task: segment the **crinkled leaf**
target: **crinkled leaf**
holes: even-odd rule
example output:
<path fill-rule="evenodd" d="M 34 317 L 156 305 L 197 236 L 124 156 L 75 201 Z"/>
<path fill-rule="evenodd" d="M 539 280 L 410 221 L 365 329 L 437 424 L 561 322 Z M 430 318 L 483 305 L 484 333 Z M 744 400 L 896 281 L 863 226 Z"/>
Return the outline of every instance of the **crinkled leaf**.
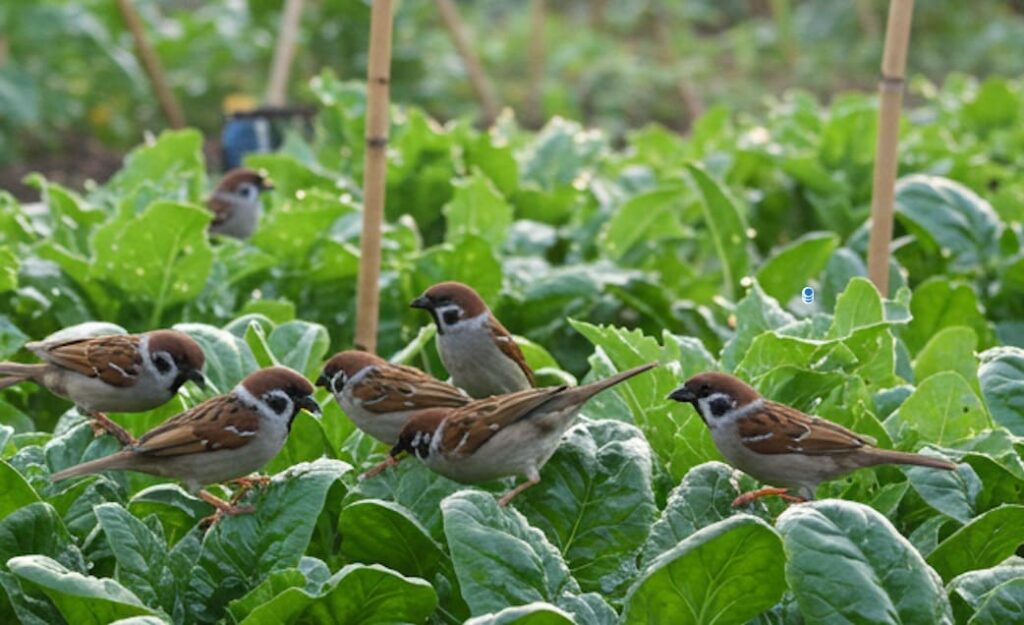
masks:
<path fill-rule="evenodd" d="M 819 623 L 893 623 L 931 625 L 952 623 L 951 610 L 940 579 L 908 541 L 902 537 L 885 517 L 865 505 L 837 500 L 828 500 L 789 507 L 778 520 L 777 526 L 783 537 L 786 555 L 786 579 L 798 602 L 805 621 Z"/>
<path fill-rule="evenodd" d="M 542 602 L 535 602 L 529 604 L 507 608 L 496 613 L 482 615 L 466 621 L 465 625 L 572 625 L 576 623 L 570 614 L 551 604 Z"/>
<path fill-rule="evenodd" d="M 206 324 L 190 323 L 181 323 L 173 327 L 188 334 L 199 343 L 205 354 L 206 360 L 203 373 L 216 393 L 227 393 L 248 374 L 257 369 L 258 365 L 249 347 L 244 340 L 224 330 Z"/>
<path fill-rule="evenodd" d="M 1024 436 L 1024 349 L 1016 347 L 998 347 L 983 352 L 980 356 L 981 364 L 977 371 L 985 401 L 995 421 L 1018 436 Z"/>
<path fill-rule="evenodd" d="M 86 571 L 86 563 L 57 512 L 48 502 L 37 502 L 26 505 L 6 516 L 0 523 L 0 567 L 10 559 L 17 556 L 37 554 L 51 557 L 70 570 Z"/>
<path fill-rule="evenodd" d="M 783 573 L 784 560 L 782 542 L 774 530 L 755 516 L 740 515 L 717 522 L 694 533 L 673 548 L 654 559 L 627 595 L 623 623 L 666 623 L 691 624 L 713 623 L 724 625 L 745 623 L 778 602 L 786 588 Z"/>
<path fill-rule="evenodd" d="M 994 589 L 987 597 L 974 616 L 969 622 L 969 625 L 1003 625 L 1009 623 L 1019 623 L 1024 621 L 1024 577 L 1006 582 Z"/>
<path fill-rule="evenodd" d="M 651 480 L 652 464 L 650 448 L 638 429 L 628 424 L 610 420 L 581 422 L 566 433 L 558 449 L 542 471 L 542 481 L 525 492 L 514 504 L 561 552 L 582 589 L 614 597 L 625 591 L 625 586 L 635 575 L 635 567 L 629 564 L 646 537 L 656 512 Z"/>
<path fill-rule="evenodd" d="M 1012 555 L 1024 542 L 1024 505 L 1015 505 L 1007 504 L 986 512 L 958 530 L 940 543 L 936 549 L 928 556 L 928 562 L 947 580 L 967 571 L 992 567 Z"/>
<path fill-rule="evenodd" d="M 330 340 L 326 328 L 319 324 L 302 321 L 290 321 L 277 326 L 271 333 L 268 340 L 269 345 L 281 365 L 292 368 L 308 377 L 315 377 L 330 345 Z"/>

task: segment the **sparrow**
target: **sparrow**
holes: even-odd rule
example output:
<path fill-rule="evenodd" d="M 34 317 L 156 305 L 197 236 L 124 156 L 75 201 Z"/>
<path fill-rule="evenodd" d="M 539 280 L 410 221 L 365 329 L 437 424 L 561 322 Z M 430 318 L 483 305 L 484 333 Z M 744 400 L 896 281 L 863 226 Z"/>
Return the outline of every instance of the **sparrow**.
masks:
<path fill-rule="evenodd" d="M 288 368 L 277 366 L 257 371 L 247 376 L 227 394 L 209 399 L 188 410 L 173 417 L 146 433 L 134 444 L 112 455 L 80 464 L 50 475 L 52 482 L 109 470 L 130 470 L 180 480 L 189 492 L 215 507 L 218 515 L 251 512 L 252 508 L 239 506 L 223 501 L 202 488 L 207 485 L 241 478 L 260 468 L 274 457 L 284 445 L 295 417 L 301 408 L 320 415 L 319 406 L 313 398 L 314 388 L 302 375 Z"/>
<path fill-rule="evenodd" d="M 204 352 L 188 334 L 174 330 L 159 330 L 137 335 L 114 335 L 84 338 L 61 338 L 28 343 L 25 347 L 45 362 L 38 364 L 0 362 L 0 389 L 27 381 L 33 382 L 55 394 L 72 401 L 80 412 L 93 418 L 94 424 L 112 434 L 123 444 L 131 444 L 135 441 L 129 433 L 106 416 L 104 412 L 141 412 L 151 410 L 169 401 L 186 381 L 191 380 L 202 386 L 206 383 L 201 372 L 205 362 Z"/>
<path fill-rule="evenodd" d="M 453 384 L 463 389 L 473 398 L 482 398 L 525 390 L 534 386 L 534 376 L 521 351 L 510 334 L 495 317 L 477 292 L 467 285 L 456 282 L 442 282 L 431 287 L 411 303 L 411 307 L 427 310 L 433 316 L 438 332 L 436 342 L 441 359 L 450 375 Z"/>
<path fill-rule="evenodd" d="M 211 233 L 242 239 L 247 239 L 255 232 L 262 210 L 260 192 L 275 188 L 264 174 L 248 168 L 236 168 L 227 172 L 215 188 L 207 200 L 207 206 L 214 215 L 209 227 Z"/>
<path fill-rule="evenodd" d="M 348 350 L 337 353 L 327 361 L 316 383 L 330 392 L 346 414 L 360 430 L 391 447 L 398 442 L 400 432 L 411 413 L 427 408 L 464 406 L 471 399 L 457 388 L 414 368 L 392 363 L 368 352 Z"/>
<path fill-rule="evenodd" d="M 540 470 L 555 452 L 563 435 L 585 402 L 598 393 L 654 367 L 658 363 L 649 363 L 579 387 L 558 386 L 533 389 L 477 400 L 458 408 L 441 407 L 422 410 L 410 417 L 389 455 L 394 458 L 403 452 L 408 452 L 420 459 L 431 470 L 460 483 L 477 483 L 514 475 L 523 475 L 527 480 L 501 496 L 498 503 L 504 507 L 517 495 L 540 481 Z"/>
<path fill-rule="evenodd" d="M 718 450 L 729 463 L 760 481 L 786 488 L 767 488 L 742 494 L 733 502 L 733 506 L 745 505 L 763 496 L 778 495 L 793 503 L 813 499 L 818 484 L 839 477 L 856 469 L 885 464 L 915 465 L 952 471 L 957 466 L 949 461 L 916 454 L 876 448 L 873 440 L 822 418 L 810 416 L 796 409 L 764 398 L 753 388 L 737 378 L 721 372 L 705 372 L 692 377 L 667 397 L 672 400 L 691 404 L 709 429 Z"/>

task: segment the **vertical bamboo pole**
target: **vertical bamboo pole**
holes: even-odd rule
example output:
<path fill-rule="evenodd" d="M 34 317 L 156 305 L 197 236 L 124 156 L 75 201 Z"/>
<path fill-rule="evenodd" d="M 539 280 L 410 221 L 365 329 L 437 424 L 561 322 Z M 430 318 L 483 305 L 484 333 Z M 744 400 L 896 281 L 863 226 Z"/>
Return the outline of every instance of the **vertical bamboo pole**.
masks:
<path fill-rule="evenodd" d="M 490 126 L 497 117 L 500 111 L 500 105 L 492 84 L 483 69 L 481 61 L 472 47 L 466 34 L 464 25 L 453 0 L 435 0 L 435 4 L 445 27 L 462 61 L 472 88 L 482 108 L 482 120 L 485 126 Z"/>
<path fill-rule="evenodd" d="M 172 128 L 181 128 L 185 126 L 185 122 L 181 107 L 168 85 L 161 63 L 146 36 L 142 22 L 131 0 L 117 0 L 118 7 L 126 24 L 134 39 L 137 55 L 143 66 L 151 83 L 160 106 Z"/>
<path fill-rule="evenodd" d="M 793 30 L 792 15 L 790 0 L 771 0 L 771 12 L 776 28 L 776 34 L 783 57 L 788 65 L 792 66 L 796 63 L 797 55 L 797 46 Z"/>
<path fill-rule="evenodd" d="M 528 78 L 529 84 L 525 104 L 524 118 L 536 127 L 543 123 L 543 82 L 545 62 L 545 35 L 546 11 L 545 0 L 530 0 L 530 25 L 531 33 L 528 50 Z"/>
<path fill-rule="evenodd" d="M 284 106 L 286 102 L 286 95 L 291 67 L 296 53 L 298 34 L 303 8 L 303 0 L 286 0 L 281 19 L 281 23 L 275 50 L 265 100 L 270 106 L 279 107 Z"/>
<path fill-rule="evenodd" d="M 872 217 L 868 254 L 868 267 L 869 277 L 883 296 L 888 295 L 888 285 L 890 246 L 892 235 L 895 186 L 898 166 L 898 137 L 900 113 L 903 94 L 905 70 L 913 8 L 913 0 L 891 0 L 886 32 L 885 45 L 879 85 L 880 101 L 878 136 L 873 176 Z"/>
<path fill-rule="evenodd" d="M 881 31 L 881 26 L 878 18 L 872 5 L 874 0 L 855 0 L 855 5 L 858 21 L 865 34 L 872 38 L 878 37 Z"/>
<path fill-rule="evenodd" d="M 676 57 L 672 40 L 671 15 L 663 2 L 652 3 L 650 14 L 651 26 L 656 46 L 656 54 L 660 61 L 672 74 L 676 74 L 675 87 L 678 95 L 683 105 L 683 114 L 680 119 L 680 129 L 685 130 L 690 128 L 695 120 L 703 113 L 704 109 L 703 101 L 679 70 L 675 67 Z"/>
<path fill-rule="evenodd" d="M 355 338 L 356 348 L 371 352 L 376 352 L 379 305 L 379 281 L 381 257 L 381 228 L 385 196 L 386 170 L 386 152 L 389 128 L 389 91 L 392 27 L 392 0 L 373 0 L 371 12 L 370 43 L 367 82 L 366 149 L 364 163 L 363 198 L 363 220 L 360 263 L 357 287 L 357 312 Z"/>

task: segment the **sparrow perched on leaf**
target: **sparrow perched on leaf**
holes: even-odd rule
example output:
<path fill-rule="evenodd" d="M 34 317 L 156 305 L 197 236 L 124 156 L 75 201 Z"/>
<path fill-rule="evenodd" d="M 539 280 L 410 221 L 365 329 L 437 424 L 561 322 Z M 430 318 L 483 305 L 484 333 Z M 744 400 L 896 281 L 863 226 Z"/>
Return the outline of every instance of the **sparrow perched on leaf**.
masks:
<path fill-rule="evenodd" d="M 206 485 L 240 478 L 258 469 L 272 459 L 285 444 L 292 422 L 301 408 L 319 414 L 319 406 L 313 398 L 314 386 L 294 370 L 279 366 L 259 370 L 247 376 L 227 394 L 215 397 L 171 418 L 142 436 L 137 443 L 109 456 L 80 464 L 53 474 L 50 478 L 54 482 L 73 477 L 111 470 L 130 470 L 181 480 L 189 491 L 215 507 L 219 515 L 252 512 L 251 508 L 235 506 L 202 489 Z"/>
<path fill-rule="evenodd" d="M 259 172 L 248 168 L 235 168 L 225 174 L 207 200 L 207 207 L 215 214 L 209 228 L 210 233 L 242 239 L 248 239 L 257 228 L 262 210 L 260 193 L 274 188 L 269 179 Z"/>
<path fill-rule="evenodd" d="M 411 413 L 427 408 L 442 407 L 459 407 L 469 402 L 470 398 L 457 388 L 412 367 L 394 364 L 367 352 L 349 350 L 338 353 L 328 360 L 316 384 L 330 391 L 346 414 L 359 429 L 387 445 L 396 445 L 400 432 Z"/>
<path fill-rule="evenodd" d="M 754 389 L 739 379 L 725 373 L 705 372 L 694 376 L 670 394 L 669 399 L 692 404 L 707 426 L 718 449 L 728 462 L 758 480 L 786 488 L 767 488 L 743 494 L 733 502 L 734 506 L 745 505 L 762 496 L 779 495 L 788 501 L 798 502 L 813 499 L 817 485 L 857 469 L 884 464 L 907 464 L 949 470 L 955 469 L 956 465 L 944 460 L 917 454 L 876 448 L 873 440 L 822 418 L 809 416 L 791 407 L 765 399 Z M 797 492 L 795 496 L 787 493 L 791 489 Z"/>
<path fill-rule="evenodd" d="M 534 386 L 534 377 L 520 349 L 509 333 L 494 316 L 480 296 L 469 286 L 456 282 L 443 282 L 433 286 L 411 303 L 412 307 L 428 310 L 435 321 L 438 333 L 436 341 L 441 358 L 452 379 L 453 384 L 463 389 L 473 398 L 481 398 L 524 390 Z"/>
<path fill-rule="evenodd" d="M 126 430 L 106 417 L 105 412 L 141 412 L 153 409 L 170 400 L 188 379 L 202 386 L 206 382 L 201 372 L 205 361 L 204 352 L 188 334 L 173 330 L 158 330 L 138 335 L 114 335 L 83 338 L 61 338 L 28 343 L 25 347 L 45 362 L 41 364 L 0 363 L 0 389 L 26 381 L 31 381 L 75 403 L 79 411 L 93 418 L 95 423 L 112 434 L 123 444 L 131 444 L 135 441 Z"/>
<path fill-rule="evenodd" d="M 519 493 L 540 481 L 539 471 L 555 452 L 563 435 L 585 402 L 598 393 L 654 367 L 657 363 L 649 363 L 592 383 L 576 387 L 560 386 L 525 390 L 474 401 L 460 408 L 435 408 L 419 411 L 409 418 L 390 454 L 393 459 L 404 451 L 413 454 L 435 472 L 462 483 L 477 483 L 514 475 L 523 475 L 527 480 L 501 497 L 498 505 L 505 506 Z"/>

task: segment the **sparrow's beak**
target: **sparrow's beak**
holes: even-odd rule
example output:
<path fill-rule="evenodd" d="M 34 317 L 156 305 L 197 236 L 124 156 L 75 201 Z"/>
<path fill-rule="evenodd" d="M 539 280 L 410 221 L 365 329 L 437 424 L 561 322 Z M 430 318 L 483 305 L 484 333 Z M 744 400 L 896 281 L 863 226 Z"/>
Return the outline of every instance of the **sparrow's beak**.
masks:
<path fill-rule="evenodd" d="M 188 374 L 187 379 L 193 382 L 201 389 L 206 389 L 206 380 L 204 376 L 201 371 L 197 369 L 192 369 Z"/>
<path fill-rule="evenodd" d="M 298 399 L 297 405 L 311 413 L 317 415 L 323 415 L 319 405 L 312 396 L 307 395 Z"/>
<path fill-rule="evenodd" d="M 424 309 L 428 310 L 432 308 L 432 301 L 426 296 L 421 296 L 411 301 L 410 307 L 415 308 Z"/>
<path fill-rule="evenodd" d="M 694 403 L 697 398 L 693 392 L 684 385 L 676 389 L 668 395 L 667 399 L 669 399 L 684 403 Z"/>
<path fill-rule="evenodd" d="M 327 373 L 321 373 L 314 384 L 318 387 L 329 388 L 330 381 L 326 374 Z"/>

